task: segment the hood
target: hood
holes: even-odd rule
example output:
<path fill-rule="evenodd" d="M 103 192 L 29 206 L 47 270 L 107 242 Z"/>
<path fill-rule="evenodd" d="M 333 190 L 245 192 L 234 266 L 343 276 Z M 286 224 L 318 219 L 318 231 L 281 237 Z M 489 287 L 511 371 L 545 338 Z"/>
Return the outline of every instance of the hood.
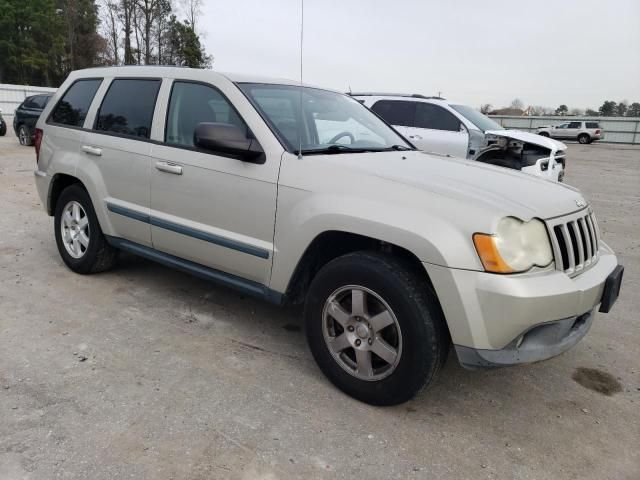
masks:
<path fill-rule="evenodd" d="M 565 151 L 567 148 L 566 144 L 550 138 L 528 132 L 516 130 L 510 130 L 507 129 L 503 130 L 488 130 L 484 133 L 509 138 L 544 147 L 556 151 Z"/>
<path fill-rule="evenodd" d="M 425 191 L 433 196 L 447 197 L 459 204 L 482 208 L 493 215 L 516 216 L 526 221 L 534 217 L 545 219 L 565 215 L 583 208 L 586 202 L 578 190 L 572 187 L 513 170 L 479 162 L 416 151 L 330 155 L 322 157 L 323 161 L 334 164 L 337 172 L 342 169 L 358 170 L 358 176 L 363 180 L 357 183 L 363 186 L 366 177 L 376 177 L 385 181 L 390 181 Z M 385 188 L 377 182 L 378 186 L 369 184 L 367 188 Z M 308 158 L 310 162 L 317 159 Z M 356 184 L 351 188 L 359 188 Z"/>

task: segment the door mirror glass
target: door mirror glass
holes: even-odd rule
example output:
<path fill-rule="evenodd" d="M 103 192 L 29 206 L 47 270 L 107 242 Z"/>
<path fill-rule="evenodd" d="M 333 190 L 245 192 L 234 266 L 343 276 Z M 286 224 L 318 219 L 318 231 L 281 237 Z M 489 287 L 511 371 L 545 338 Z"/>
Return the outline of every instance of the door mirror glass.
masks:
<path fill-rule="evenodd" d="M 235 125 L 226 123 L 202 122 L 196 126 L 194 134 L 194 142 L 197 147 L 215 152 L 225 153 L 239 156 L 242 160 L 254 163 L 264 163 L 266 159 L 263 150 L 257 140 L 252 138 L 248 138 L 244 130 Z"/>

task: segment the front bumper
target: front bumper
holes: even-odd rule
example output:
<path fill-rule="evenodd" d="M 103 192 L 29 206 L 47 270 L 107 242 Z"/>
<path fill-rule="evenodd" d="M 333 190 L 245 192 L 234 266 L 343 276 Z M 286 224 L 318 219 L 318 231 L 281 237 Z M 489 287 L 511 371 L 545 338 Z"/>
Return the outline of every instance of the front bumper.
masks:
<path fill-rule="evenodd" d="M 562 353 L 577 343 L 587 332 L 595 314 L 596 307 L 601 304 L 606 282 L 618 265 L 616 257 L 606 245 L 601 244 L 599 261 L 585 272 L 572 278 L 560 271 L 550 270 L 514 275 L 499 275 L 475 271 L 459 270 L 428 264 L 424 264 L 438 296 L 460 361 L 465 367 L 496 366 L 543 360 Z"/>

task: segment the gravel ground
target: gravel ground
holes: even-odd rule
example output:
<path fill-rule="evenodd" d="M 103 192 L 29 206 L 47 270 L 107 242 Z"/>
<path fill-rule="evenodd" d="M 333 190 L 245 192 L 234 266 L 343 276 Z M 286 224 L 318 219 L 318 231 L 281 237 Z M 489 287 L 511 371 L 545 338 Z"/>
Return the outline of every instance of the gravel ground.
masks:
<path fill-rule="evenodd" d="M 34 149 L 18 146 L 15 137 L 0 138 L 0 448 L 0 479 L 233 479 L 365 478 L 522 479 L 640 479 L 640 215 L 640 147 L 570 144 L 566 182 L 580 188 L 593 203 L 605 240 L 615 249 L 626 269 L 622 294 L 612 313 L 599 316 L 587 337 L 568 353 L 544 363 L 490 371 L 466 371 L 458 366 L 453 355 L 436 383 L 409 403 L 394 408 L 376 408 L 354 401 L 331 386 L 319 372 L 305 344 L 299 308 L 280 309 L 135 257 L 124 256 L 115 271 L 89 277 L 76 275 L 63 266 L 54 242 L 51 218 L 44 214 L 33 183 Z"/>

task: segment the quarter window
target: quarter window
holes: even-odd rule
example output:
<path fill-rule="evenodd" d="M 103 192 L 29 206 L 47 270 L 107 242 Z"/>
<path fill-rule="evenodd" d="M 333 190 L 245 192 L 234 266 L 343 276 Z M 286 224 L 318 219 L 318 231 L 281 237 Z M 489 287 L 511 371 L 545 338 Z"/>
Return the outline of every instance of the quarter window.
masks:
<path fill-rule="evenodd" d="M 54 123 L 78 127 L 82 127 L 88 111 L 95 94 L 103 79 L 89 79 L 76 81 L 66 92 L 51 114 L 50 120 Z"/>
<path fill-rule="evenodd" d="M 223 95 L 217 90 L 209 86 L 195 83 L 176 81 L 173 86 L 170 100 L 165 133 L 165 143 L 190 147 L 194 147 L 194 133 L 198 124 L 204 122 L 232 124 L 240 128 L 247 134 L 247 126 Z"/>
<path fill-rule="evenodd" d="M 427 103 L 418 103 L 416 107 L 415 127 L 420 128 L 460 132 L 460 121 L 453 115 L 442 107 Z"/>
<path fill-rule="evenodd" d="M 388 123 L 391 125 L 414 127 L 415 108 L 416 102 L 385 100 L 380 100 L 374 104 L 371 109 Z"/>
<path fill-rule="evenodd" d="M 586 122 L 586 128 L 599 128 L 599 124 L 596 122 Z"/>
<path fill-rule="evenodd" d="M 95 130 L 115 133 L 117 134 L 136 137 L 149 138 L 150 134 L 156 99 L 161 82 L 160 80 L 135 79 L 114 79 L 111 84 L 105 96 L 98 112 Z"/>

